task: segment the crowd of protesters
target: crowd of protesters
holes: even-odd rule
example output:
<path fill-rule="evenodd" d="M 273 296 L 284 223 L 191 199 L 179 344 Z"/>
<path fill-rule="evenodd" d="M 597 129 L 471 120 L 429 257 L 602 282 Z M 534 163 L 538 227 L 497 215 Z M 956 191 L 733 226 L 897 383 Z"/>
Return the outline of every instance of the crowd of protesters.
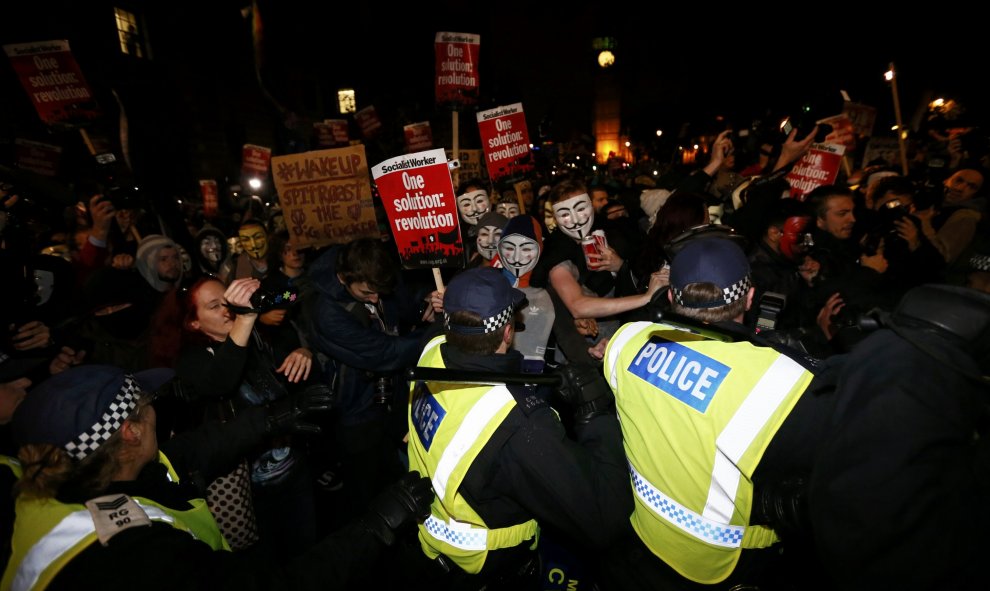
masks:
<path fill-rule="evenodd" d="M 909 173 L 882 161 L 841 172 L 836 183 L 815 188 L 802 200 L 790 198 L 786 174 L 810 148 L 816 130 L 792 130 L 750 149 L 722 132 L 706 148 L 707 160 L 696 169 L 643 178 L 634 165 L 588 176 L 561 167 L 497 186 L 472 178 L 457 188 L 465 267 L 443 271 L 449 289 L 437 289 L 432 277 L 402 269 L 392 235 L 364 238 L 322 249 L 300 249 L 291 240 L 277 209 L 255 200 L 234 219 L 193 217 L 179 231 L 150 203 L 100 183 L 76 182 L 78 206 L 41 217 L 37 201 L 27 208 L 16 184 L 2 187 L 2 325 L 7 335 L 0 347 L 0 449 L 17 471 L 0 470 L 0 563 L 8 567 L 2 588 L 101 586 L 109 570 L 123 582 L 145 577 L 142 564 L 185 557 L 162 585 L 267 588 L 425 587 L 530 589 L 567 579 L 583 586 L 700 588 L 726 580 L 781 589 L 884 586 L 978 588 L 972 551 L 942 552 L 923 565 L 924 534 L 945 539 L 956 527 L 937 528 L 910 508 L 951 487 L 970 487 L 971 495 L 946 494 L 959 505 L 987 498 L 987 467 L 979 442 L 987 400 L 964 400 L 970 433 L 948 435 L 921 421 L 902 425 L 922 463 L 928 446 L 954 446 L 920 483 L 911 477 L 912 458 L 855 431 L 857 392 L 905 371 L 870 336 L 892 312 L 922 323 L 941 306 L 965 308 L 969 333 L 946 342 L 959 356 L 926 357 L 924 345 L 900 353 L 916 382 L 941 388 L 933 377 L 965 365 L 965 377 L 942 378 L 956 390 L 986 391 L 986 340 L 990 282 L 985 142 L 937 141 L 912 156 Z M 797 405 L 804 436 L 825 459 L 809 459 L 798 493 L 791 479 L 758 479 L 753 505 L 770 489 L 798 507 L 774 525 L 786 550 L 711 579 L 675 564 L 681 551 L 652 551 L 657 541 L 639 529 L 621 439 L 631 437 L 610 346 L 630 333 L 626 323 L 676 318 L 678 313 L 791 356 L 818 372 L 803 398 L 834 395 L 835 402 Z M 188 529 L 198 538 L 192 548 L 134 532 L 95 530 L 99 541 L 27 576 L 36 548 L 24 548 L 25 529 L 50 527 L 34 501 L 47 499 L 69 508 L 119 493 L 129 494 L 153 522 L 159 507 L 201 500 L 215 526 Z M 428 443 L 444 419 L 433 402 L 468 422 L 470 392 L 480 401 L 488 387 L 454 395 L 455 378 L 419 401 L 402 370 L 418 365 L 493 373 L 565 375 L 560 388 L 509 388 L 520 414 L 486 426 L 468 465 L 448 474 Z M 685 313 L 685 273 L 730 290 L 704 273 L 739 275 L 738 316 Z M 834 459 L 856 451 L 850 440 L 885 451 L 904 469 L 883 483 Z M 487 526 L 489 551 L 472 555 L 449 520 L 467 513 Z M 78 452 L 79 439 L 128 388 L 126 411 L 90 449 Z M 189 491 L 172 499 L 149 483 L 160 450 Z M 876 534 L 864 506 L 902 506 L 886 515 L 889 532 Z M 645 578 L 634 576 L 642 560 L 662 557 L 673 570 Z M 926 296 L 923 306 L 905 296 L 935 284 L 967 289 Z M 732 249 L 692 255 L 698 240 L 728 241 Z M 163 557 L 127 553 L 110 538 L 118 536 Z M 410 466 L 431 477 L 435 499 L 409 474 Z M 978 532 L 986 521 L 973 506 L 966 527 Z M 842 531 L 853 536 L 867 557 L 849 551 Z M 620 404 L 621 432 L 602 369 Z M 930 166 L 936 148 L 951 155 L 941 166 Z M 953 322 L 930 321 L 939 330 L 958 330 Z M 237 560 L 210 557 L 232 549 Z M 149 379 L 157 368 L 171 379 Z M 900 404 L 926 404 L 908 396 Z"/>

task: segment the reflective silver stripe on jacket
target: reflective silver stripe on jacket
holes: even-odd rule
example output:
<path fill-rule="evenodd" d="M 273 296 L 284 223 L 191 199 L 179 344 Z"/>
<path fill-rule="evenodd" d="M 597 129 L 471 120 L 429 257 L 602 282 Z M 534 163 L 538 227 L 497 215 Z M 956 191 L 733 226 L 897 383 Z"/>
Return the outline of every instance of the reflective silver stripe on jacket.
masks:
<path fill-rule="evenodd" d="M 436 495 L 440 499 L 445 499 L 448 480 L 454 470 L 479 437 L 481 433 L 499 411 L 514 400 L 511 394 L 504 385 L 495 386 L 481 397 L 467 413 L 439 459 L 432 481 Z"/>
<path fill-rule="evenodd" d="M 32 546 L 19 565 L 11 587 L 12 591 L 27 591 L 34 588 L 45 568 L 96 531 L 91 513 L 86 509 L 69 514 L 47 534 Z M 156 507 L 138 503 L 150 519 L 172 524 L 176 521 L 172 516 Z"/>

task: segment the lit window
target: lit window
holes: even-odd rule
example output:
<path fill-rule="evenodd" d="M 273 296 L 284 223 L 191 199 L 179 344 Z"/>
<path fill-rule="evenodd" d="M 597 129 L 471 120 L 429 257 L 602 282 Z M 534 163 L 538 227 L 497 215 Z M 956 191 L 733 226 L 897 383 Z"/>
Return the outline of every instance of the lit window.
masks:
<path fill-rule="evenodd" d="M 116 22 L 121 52 L 139 58 L 144 58 L 144 51 L 142 39 L 138 22 L 134 14 L 121 8 L 114 8 Z"/>
<path fill-rule="evenodd" d="M 341 114 L 354 113 L 356 112 L 356 102 L 355 91 L 352 89 L 340 89 L 338 92 L 338 97 L 339 109 Z"/>

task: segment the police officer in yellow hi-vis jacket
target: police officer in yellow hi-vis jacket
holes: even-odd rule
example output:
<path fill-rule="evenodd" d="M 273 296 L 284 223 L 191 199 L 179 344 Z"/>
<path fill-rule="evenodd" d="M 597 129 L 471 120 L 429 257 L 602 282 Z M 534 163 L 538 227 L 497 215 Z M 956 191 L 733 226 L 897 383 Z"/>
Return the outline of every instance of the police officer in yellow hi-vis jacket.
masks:
<path fill-rule="evenodd" d="M 569 383 L 581 383 L 575 403 L 575 440 L 569 439 L 560 421 L 539 390 L 530 387 L 419 381 L 411 387 L 409 454 L 411 469 L 430 476 L 436 495 L 431 514 L 420 527 L 419 537 L 424 554 L 446 566 L 454 583 L 480 588 L 519 588 L 527 583 L 507 580 L 532 561 L 541 528 L 551 526 L 569 541 L 588 547 L 601 547 L 629 530 L 628 518 L 632 505 L 618 424 L 611 408 L 611 394 L 598 370 L 589 367 L 587 375 L 571 371 Z M 457 275 L 449 284 L 443 297 L 445 334 L 432 340 L 425 348 L 419 363 L 420 367 L 519 374 L 524 357 L 512 347 L 515 311 L 525 297 L 495 268 L 475 268 Z"/>
<path fill-rule="evenodd" d="M 646 322 L 627 323 L 612 337 L 605 354 L 604 373 L 615 395 L 635 504 L 630 520 L 636 535 L 619 546 L 608 566 L 615 588 L 709 588 L 715 584 L 760 583 L 767 575 L 763 562 L 776 552 L 759 552 L 780 541 L 780 529 L 797 529 L 803 518 L 801 491 L 795 480 L 808 474 L 818 435 L 828 417 L 829 396 L 815 396 L 808 392 L 814 378 L 810 364 L 745 339 L 735 342 L 705 337 L 727 322 L 741 322 L 753 294 L 747 258 L 738 244 L 723 238 L 701 237 L 690 242 L 673 257 L 669 296 L 675 313 L 712 325 L 712 331 L 689 331 L 685 327 Z"/>
<path fill-rule="evenodd" d="M 151 392 L 173 375 L 171 370 L 151 370 L 130 375 L 113 366 L 78 366 L 52 377 L 31 390 L 17 408 L 12 424 L 22 470 L 18 483 L 11 556 L 0 589 L 20 591 L 40 589 L 319 589 L 344 588 L 355 571 L 370 567 L 385 545 L 395 542 L 394 529 L 425 514 L 433 495 L 428 480 L 411 473 L 371 502 L 371 512 L 334 532 L 301 556 L 281 560 L 264 543 L 232 553 L 211 514 L 200 486 L 238 461 L 246 449 L 259 444 L 266 433 L 284 431 L 305 414 L 295 404 L 252 407 L 227 423 L 211 423 L 158 444 Z"/>

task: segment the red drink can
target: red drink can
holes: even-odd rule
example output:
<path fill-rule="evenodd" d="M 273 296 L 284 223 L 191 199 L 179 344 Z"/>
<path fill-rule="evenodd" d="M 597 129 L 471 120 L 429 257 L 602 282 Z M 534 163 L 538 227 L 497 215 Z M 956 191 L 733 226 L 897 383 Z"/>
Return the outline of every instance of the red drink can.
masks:
<path fill-rule="evenodd" d="M 587 235 L 581 239 L 581 244 L 585 257 L 586 263 L 589 268 L 597 266 L 599 262 L 599 257 L 600 253 L 598 249 L 598 242 L 595 236 L 591 235 Z"/>

